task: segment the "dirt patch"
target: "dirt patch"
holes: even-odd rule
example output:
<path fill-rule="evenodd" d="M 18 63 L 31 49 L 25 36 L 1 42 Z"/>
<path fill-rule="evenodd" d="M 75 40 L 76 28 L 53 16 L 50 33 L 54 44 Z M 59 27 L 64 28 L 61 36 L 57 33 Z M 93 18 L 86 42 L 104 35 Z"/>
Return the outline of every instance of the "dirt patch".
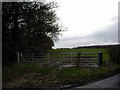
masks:
<path fill-rule="evenodd" d="M 34 88 L 49 87 L 58 87 L 60 83 L 60 81 L 58 81 L 54 75 L 42 75 L 41 73 L 37 73 L 32 72 L 24 74 L 19 77 L 17 77 L 13 79 L 5 84 L 3 84 L 3 88 Z"/>
<path fill-rule="evenodd" d="M 29 80 L 33 80 L 32 79 L 36 74 L 37 73 L 29 72 L 31 73 L 26 73 L 18 77 L 11 79 L 8 83 L 7 81 L 4 85 L 3 83 L 3 89 L 4 87 L 7 88 L 15 88 L 20 86 L 25 83 L 31 81 Z"/>

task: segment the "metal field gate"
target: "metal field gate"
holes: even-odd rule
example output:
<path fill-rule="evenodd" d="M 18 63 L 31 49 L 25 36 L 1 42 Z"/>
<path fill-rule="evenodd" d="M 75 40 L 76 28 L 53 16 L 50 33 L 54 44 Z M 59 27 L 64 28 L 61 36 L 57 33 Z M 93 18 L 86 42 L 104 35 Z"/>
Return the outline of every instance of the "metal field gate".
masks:
<path fill-rule="evenodd" d="M 42 54 L 40 53 L 21 53 L 19 52 L 17 53 L 18 57 L 18 62 L 32 62 L 43 65 L 43 66 L 45 65 L 52 66 L 63 67 L 78 66 L 87 67 L 85 66 L 90 67 L 99 67 L 102 63 L 102 52 L 59 52 Z"/>

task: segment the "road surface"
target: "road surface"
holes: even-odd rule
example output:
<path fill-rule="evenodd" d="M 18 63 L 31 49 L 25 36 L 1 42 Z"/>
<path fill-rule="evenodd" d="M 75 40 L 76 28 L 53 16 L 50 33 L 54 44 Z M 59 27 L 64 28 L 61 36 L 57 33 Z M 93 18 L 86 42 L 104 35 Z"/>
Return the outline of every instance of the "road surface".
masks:
<path fill-rule="evenodd" d="M 116 74 L 118 75 L 115 75 L 109 78 L 99 81 L 85 85 L 85 86 L 76 87 L 77 89 L 84 88 L 119 88 L 120 90 L 120 74 Z M 75 90 L 74 88 L 73 90 Z"/>

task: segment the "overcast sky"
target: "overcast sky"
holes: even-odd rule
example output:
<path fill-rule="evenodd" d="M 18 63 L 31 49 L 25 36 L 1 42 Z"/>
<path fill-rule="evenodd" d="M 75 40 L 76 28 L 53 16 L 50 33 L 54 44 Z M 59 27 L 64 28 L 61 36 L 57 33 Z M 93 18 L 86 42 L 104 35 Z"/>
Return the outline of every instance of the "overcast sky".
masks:
<path fill-rule="evenodd" d="M 59 36 L 59 39 L 55 44 L 54 48 L 68 48 L 80 46 L 96 45 L 107 44 L 111 44 L 118 43 L 118 1 L 120 1 L 120 0 L 55 0 L 53 1 L 57 2 L 60 7 L 58 8 L 56 12 L 58 17 L 60 18 L 59 23 L 60 23 L 64 26 L 63 27 L 67 28 L 67 31 L 64 32 L 63 31 L 61 36 Z"/>

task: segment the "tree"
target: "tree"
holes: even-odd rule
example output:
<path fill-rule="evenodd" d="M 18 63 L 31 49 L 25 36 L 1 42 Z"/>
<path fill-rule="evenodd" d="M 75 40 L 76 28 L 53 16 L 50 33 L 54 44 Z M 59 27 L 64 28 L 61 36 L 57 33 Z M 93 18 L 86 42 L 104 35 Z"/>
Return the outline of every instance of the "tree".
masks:
<path fill-rule="evenodd" d="M 62 30 L 61 29 L 57 21 L 58 19 L 56 16 L 55 12 L 53 9 L 57 7 L 55 3 L 53 2 L 49 3 L 37 2 L 3 2 L 2 5 L 2 27 L 3 33 L 2 31 L 3 39 L 3 60 L 3 64 L 6 64 L 6 62 L 14 62 L 16 59 L 16 51 L 19 51 L 25 49 L 43 49 L 43 51 L 45 51 L 52 48 L 51 47 L 54 45 L 53 39 L 57 37 Z M 10 53 L 8 53 L 9 51 Z M 11 53 L 11 55 L 9 54 Z"/>

